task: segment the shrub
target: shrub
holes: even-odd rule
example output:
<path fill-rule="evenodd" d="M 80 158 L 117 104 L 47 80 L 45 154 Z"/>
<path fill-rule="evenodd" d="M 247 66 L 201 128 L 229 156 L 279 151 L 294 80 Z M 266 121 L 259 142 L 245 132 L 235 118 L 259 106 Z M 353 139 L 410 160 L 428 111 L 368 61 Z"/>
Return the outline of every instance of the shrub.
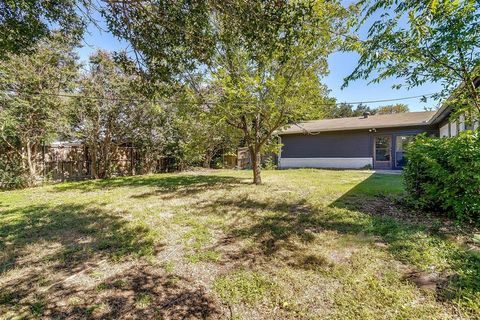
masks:
<path fill-rule="evenodd" d="M 13 161 L 5 156 L 0 155 L 0 189 L 12 189 L 26 187 L 28 184 L 28 176 L 24 171 L 19 161 Z"/>
<path fill-rule="evenodd" d="M 409 199 L 419 207 L 423 209 L 434 210 L 441 210 L 460 220 L 469 219 L 480 223 L 480 132 L 465 131 L 456 137 L 440 138 L 430 138 L 425 135 L 421 135 L 407 147 L 407 162 L 404 172 L 404 180 Z"/>
<path fill-rule="evenodd" d="M 263 166 L 263 168 L 266 170 L 273 170 L 277 169 L 277 167 L 273 158 L 274 157 L 269 157 L 264 161 Z"/>

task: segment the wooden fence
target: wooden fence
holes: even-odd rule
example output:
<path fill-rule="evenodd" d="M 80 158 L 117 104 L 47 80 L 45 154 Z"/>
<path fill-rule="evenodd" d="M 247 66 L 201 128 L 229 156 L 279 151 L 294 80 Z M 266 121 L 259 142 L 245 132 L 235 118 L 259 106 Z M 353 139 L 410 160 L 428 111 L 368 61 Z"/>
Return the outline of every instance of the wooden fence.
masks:
<path fill-rule="evenodd" d="M 92 179 L 93 165 L 95 165 L 98 173 L 102 176 L 105 172 L 105 166 L 102 161 L 98 161 L 94 164 L 89 155 L 88 148 L 82 145 L 74 146 L 47 146 L 43 147 L 41 160 L 42 174 L 45 179 L 56 181 Z M 166 157 L 155 159 L 150 159 L 145 155 L 141 154 L 135 147 L 118 147 L 112 159 L 109 161 L 110 165 L 108 169 L 111 176 L 123 176 L 149 173 L 174 171 L 177 169 L 174 159 Z"/>
<path fill-rule="evenodd" d="M 239 169 L 251 169 L 252 167 L 252 162 L 251 158 L 250 153 L 247 147 L 241 147 L 243 148 L 238 148 L 237 153 L 237 163 L 236 168 Z M 261 163 L 264 164 L 268 159 L 272 159 L 273 162 L 276 166 L 278 161 L 278 157 L 275 153 L 269 153 L 265 155 L 262 155 L 261 159 Z"/>

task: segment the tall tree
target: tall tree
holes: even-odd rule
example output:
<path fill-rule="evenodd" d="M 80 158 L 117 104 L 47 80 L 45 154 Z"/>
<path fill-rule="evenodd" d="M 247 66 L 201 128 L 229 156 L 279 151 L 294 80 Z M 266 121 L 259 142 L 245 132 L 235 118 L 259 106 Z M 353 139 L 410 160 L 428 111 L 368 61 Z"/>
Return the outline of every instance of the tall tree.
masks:
<path fill-rule="evenodd" d="M 127 5 L 117 2 L 110 2 L 106 14 L 111 30 L 117 35 L 130 41 L 135 51 L 139 70 L 152 79 L 187 86 L 197 92 L 196 101 L 209 107 L 209 114 L 241 131 L 253 161 L 254 183 L 261 184 L 260 159 L 265 146 L 271 139 L 274 132 L 289 123 L 301 120 L 320 104 L 326 94 L 326 88 L 320 84 L 320 77 L 328 72 L 326 57 L 341 43 L 338 35 L 343 32 L 343 19 L 348 12 L 337 1 L 315 0 L 289 1 L 261 1 L 235 0 L 221 1 L 215 0 L 196 2 L 178 0 L 174 1 L 137 2 Z M 207 101 L 200 90 L 206 83 L 215 89 L 215 102 Z"/>
<path fill-rule="evenodd" d="M 38 168 L 36 164 L 41 145 L 55 138 L 67 124 L 67 100 L 57 95 L 67 92 L 71 92 L 74 88 L 74 81 L 77 77 L 78 66 L 77 57 L 68 41 L 65 41 L 63 37 L 56 36 L 54 40 L 39 42 L 33 55 L 23 54 L 8 54 L 6 59 L 0 60 L 0 142 L 7 146 L 10 151 L 15 153 L 21 161 L 21 165 L 28 178 L 27 184 L 32 184 L 37 176 Z"/>
<path fill-rule="evenodd" d="M 360 25 L 366 26 L 373 18 L 375 22 L 370 26 L 367 40 L 360 42 L 356 48 L 361 55 L 358 66 L 346 79 L 346 84 L 357 79 L 366 79 L 373 76 L 373 82 L 379 82 L 392 76 L 405 78 L 407 87 L 414 87 L 429 82 L 440 82 L 444 89 L 434 97 L 443 98 L 455 93 L 449 101 L 456 106 L 458 112 L 465 112 L 469 115 L 480 114 L 480 94 L 477 82 L 480 76 L 480 2 L 476 0 L 465 0 L 461 1 L 441 0 L 418 1 L 414 0 L 403 1 L 399 0 L 363 0 L 359 3 L 364 7 Z M 460 90 L 454 90 L 460 83 L 462 87 Z"/>
<path fill-rule="evenodd" d="M 380 114 L 389 114 L 404 113 L 409 112 L 409 108 L 407 105 L 398 103 L 400 104 L 387 105 L 378 107 L 377 109 L 377 113 Z"/>
<path fill-rule="evenodd" d="M 88 72 L 81 79 L 79 89 L 80 96 L 76 101 L 76 107 L 73 114 L 74 122 L 74 130 L 78 138 L 84 141 L 89 150 L 89 155 L 91 159 L 91 173 L 94 178 L 109 177 L 115 169 L 113 161 L 119 145 L 132 143 L 133 139 L 138 137 L 140 132 L 138 128 L 147 125 L 141 122 L 146 111 L 140 112 L 144 107 L 148 112 L 152 110 L 152 103 L 139 94 L 135 88 L 136 78 L 128 75 L 112 58 L 108 52 L 100 50 L 91 55 Z"/>
<path fill-rule="evenodd" d="M 76 41 L 80 40 L 87 22 L 91 5 L 90 0 L 59 0 L 53 1 L 37 0 L 17 0 L 13 1 L 3 0 L 0 3 L 0 60 L 6 57 L 6 53 L 23 53 L 30 52 L 37 47 L 34 46 L 39 40 L 51 37 L 54 27 L 56 33 L 60 32 L 65 36 Z"/>

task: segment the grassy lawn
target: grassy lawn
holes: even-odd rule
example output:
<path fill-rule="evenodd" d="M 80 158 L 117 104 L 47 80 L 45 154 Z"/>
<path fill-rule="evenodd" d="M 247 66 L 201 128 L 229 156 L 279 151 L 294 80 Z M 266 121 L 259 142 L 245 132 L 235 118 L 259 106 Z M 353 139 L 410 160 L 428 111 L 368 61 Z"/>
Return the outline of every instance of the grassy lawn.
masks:
<path fill-rule="evenodd" d="M 23 318 L 94 318 L 181 319 L 188 318 L 233 319 L 423 319 L 480 318 L 480 249 L 472 240 L 473 229 L 466 230 L 448 221 L 409 211 L 399 201 L 403 192 L 401 176 L 375 175 L 361 171 L 306 170 L 264 171 L 264 186 L 250 185 L 251 171 L 218 171 L 140 176 L 100 181 L 66 183 L 31 189 L 0 193 L 0 319 Z"/>

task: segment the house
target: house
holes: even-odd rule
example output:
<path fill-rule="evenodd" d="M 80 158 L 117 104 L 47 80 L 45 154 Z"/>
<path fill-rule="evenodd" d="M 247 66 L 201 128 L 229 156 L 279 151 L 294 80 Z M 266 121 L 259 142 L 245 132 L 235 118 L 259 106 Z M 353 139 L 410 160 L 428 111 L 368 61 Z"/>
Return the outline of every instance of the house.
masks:
<path fill-rule="evenodd" d="M 278 133 L 282 147 L 278 157 L 278 168 L 298 168 L 302 167 L 319 168 L 349 168 L 402 169 L 405 163 L 405 147 L 417 134 L 424 133 L 433 136 L 455 136 L 460 131 L 479 128 L 478 120 L 468 125 L 465 120 L 465 116 L 461 115 L 457 120 L 449 119 L 453 108 L 444 106 L 436 111 L 414 112 L 380 115 L 371 115 L 367 113 L 360 117 L 317 120 L 295 124 Z"/>

